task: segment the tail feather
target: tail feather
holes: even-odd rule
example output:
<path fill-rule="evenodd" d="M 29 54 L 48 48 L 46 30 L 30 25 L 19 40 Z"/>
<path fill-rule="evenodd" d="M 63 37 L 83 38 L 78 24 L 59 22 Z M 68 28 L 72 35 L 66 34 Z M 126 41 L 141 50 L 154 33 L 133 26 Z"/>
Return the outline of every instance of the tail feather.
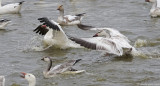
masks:
<path fill-rule="evenodd" d="M 83 15 L 87 13 L 82 13 L 80 14 L 76 14 L 76 16 L 85 16 Z"/>
<path fill-rule="evenodd" d="M 74 65 L 83 59 L 77 59 L 73 65 Z"/>
<path fill-rule="evenodd" d="M 90 30 L 91 29 L 95 27 L 91 26 L 81 24 L 77 24 L 78 28 L 82 29 L 83 30 Z"/>
<path fill-rule="evenodd" d="M 26 1 L 22 1 L 18 3 L 20 4 L 18 5 L 20 5 L 24 2 Z"/>

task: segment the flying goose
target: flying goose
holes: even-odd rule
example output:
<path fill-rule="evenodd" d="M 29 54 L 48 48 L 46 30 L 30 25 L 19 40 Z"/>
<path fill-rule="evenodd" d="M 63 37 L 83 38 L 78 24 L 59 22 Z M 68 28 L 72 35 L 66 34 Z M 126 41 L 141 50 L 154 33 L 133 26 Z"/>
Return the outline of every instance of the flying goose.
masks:
<path fill-rule="evenodd" d="M 160 16 L 160 0 L 146 0 L 144 1 L 153 3 L 151 10 L 150 8 L 150 13 L 151 17 L 156 17 Z"/>
<path fill-rule="evenodd" d="M 82 59 L 73 60 L 69 60 L 68 62 L 54 66 L 53 68 L 52 65 L 52 61 L 50 57 L 45 57 L 40 60 L 42 60 L 46 62 L 48 62 L 48 66 L 46 70 L 43 71 L 43 74 L 45 78 L 48 78 L 56 76 L 55 75 L 64 73 L 68 71 L 76 71 L 74 72 L 79 73 L 84 72 L 84 70 L 79 71 L 75 69 L 72 68 L 72 66 L 73 66 Z"/>
<path fill-rule="evenodd" d="M 21 72 L 22 75 L 20 76 L 25 79 L 29 82 L 29 85 L 27 86 L 35 86 L 36 84 L 36 78 L 33 74 L 29 73 L 27 73 Z"/>
<path fill-rule="evenodd" d="M 82 19 L 83 19 L 83 17 L 85 13 L 74 15 L 65 15 L 64 17 L 64 10 L 63 5 L 59 5 L 61 6 L 58 6 L 57 10 L 59 10 L 60 14 L 57 21 L 60 25 L 73 25 L 80 24 Z"/>
<path fill-rule="evenodd" d="M 9 4 L 2 6 L 1 4 L 2 0 L 0 0 L 0 14 L 6 14 L 15 13 L 19 13 L 19 12 L 21 9 L 22 3 L 25 1 L 22 1 L 18 3 Z"/>
<path fill-rule="evenodd" d="M 0 22 L 0 29 L 4 29 L 6 25 L 7 26 L 11 21 L 7 19 L 6 19 L 1 19 Z"/>

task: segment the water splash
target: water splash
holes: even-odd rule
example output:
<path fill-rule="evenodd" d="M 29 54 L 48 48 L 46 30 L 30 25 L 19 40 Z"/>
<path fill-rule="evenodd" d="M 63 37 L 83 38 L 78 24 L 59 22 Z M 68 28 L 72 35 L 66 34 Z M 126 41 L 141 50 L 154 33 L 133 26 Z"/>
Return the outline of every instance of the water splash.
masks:
<path fill-rule="evenodd" d="M 38 36 L 35 36 L 33 37 L 29 40 L 26 42 L 25 46 L 24 46 L 22 51 L 24 52 L 35 51 L 43 51 L 51 47 L 52 46 L 44 47 L 42 43 L 43 43 L 43 38 Z"/>
<path fill-rule="evenodd" d="M 137 39 L 137 40 L 134 45 L 134 47 L 138 48 L 142 47 L 147 46 L 148 43 L 147 40 Z"/>

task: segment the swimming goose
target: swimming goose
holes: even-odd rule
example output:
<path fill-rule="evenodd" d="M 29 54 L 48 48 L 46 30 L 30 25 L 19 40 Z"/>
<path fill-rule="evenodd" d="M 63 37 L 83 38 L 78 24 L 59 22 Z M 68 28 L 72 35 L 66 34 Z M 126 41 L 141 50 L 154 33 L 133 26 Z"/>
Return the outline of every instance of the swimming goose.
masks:
<path fill-rule="evenodd" d="M 134 47 L 129 44 L 130 41 L 129 41 L 127 37 L 122 34 L 117 30 L 110 28 L 91 28 L 87 27 L 87 29 L 94 30 L 101 30 L 92 37 L 94 38 L 87 39 L 89 40 L 79 38 L 71 37 L 69 38 L 73 41 L 74 41 L 82 46 L 86 47 L 87 48 L 97 50 L 101 50 L 106 51 L 106 55 L 110 54 L 114 54 L 120 56 L 121 56 L 126 53 L 131 53 L 132 50 L 135 50 Z M 84 30 L 84 27 L 83 28 Z"/>
<path fill-rule="evenodd" d="M 2 6 L 1 4 L 2 0 L 0 0 L 0 14 L 4 14 L 15 13 L 19 13 L 19 12 L 21 9 L 22 3 L 25 1 L 22 1 L 18 3 L 9 4 Z"/>
<path fill-rule="evenodd" d="M 60 14 L 57 21 L 60 25 L 73 25 L 80 24 L 82 19 L 83 19 L 83 17 L 85 13 L 79 14 L 72 16 L 74 15 L 65 15 L 64 17 L 64 10 L 63 5 L 61 5 L 56 9 L 59 10 Z"/>
<path fill-rule="evenodd" d="M 29 82 L 29 85 L 27 86 L 35 86 L 36 84 L 36 78 L 33 74 L 29 73 L 27 73 L 21 72 L 22 75 L 20 76 L 25 79 Z"/>
<path fill-rule="evenodd" d="M 60 25 L 56 22 L 52 20 L 51 21 L 47 18 L 46 17 L 42 18 L 37 19 L 42 23 L 44 24 L 40 25 L 34 30 L 35 32 L 41 34 L 39 35 L 44 35 L 43 43 L 44 47 L 48 47 L 53 46 L 57 48 L 63 49 L 70 48 L 83 48 L 78 44 L 77 44 L 69 39 L 68 38 L 65 33 L 62 29 Z"/>
<path fill-rule="evenodd" d="M 160 16 L 160 0 L 146 0 L 144 1 L 153 3 L 151 10 L 150 8 L 150 13 L 151 17 L 156 17 Z"/>
<path fill-rule="evenodd" d="M 67 71 L 79 71 L 77 70 L 72 68 L 72 66 L 73 66 L 82 59 L 73 60 L 69 60 L 68 62 L 54 66 L 53 68 L 52 65 L 52 61 L 50 57 L 45 57 L 40 60 L 42 60 L 46 62 L 48 62 L 48 66 L 46 70 L 43 71 L 43 74 L 45 78 L 48 78 L 53 77 L 58 74 L 61 74 Z"/>
<path fill-rule="evenodd" d="M 0 76 L 0 86 L 5 86 L 5 77 L 4 76 Z"/>
<path fill-rule="evenodd" d="M 7 19 L 1 19 L 0 22 L 0 29 L 4 29 L 4 27 L 8 25 L 11 21 Z"/>

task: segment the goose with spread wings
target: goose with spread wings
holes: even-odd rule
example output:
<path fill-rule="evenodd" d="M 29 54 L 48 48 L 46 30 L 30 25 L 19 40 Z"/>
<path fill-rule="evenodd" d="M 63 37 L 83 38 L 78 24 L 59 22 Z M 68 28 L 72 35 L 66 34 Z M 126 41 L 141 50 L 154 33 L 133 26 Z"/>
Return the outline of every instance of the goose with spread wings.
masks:
<path fill-rule="evenodd" d="M 83 38 L 77 38 L 69 36 L 66 35 L 65 32 L 64 32 L 59 24 L 52 20 L 47 19 L 49 18 L 44 17 L 43 18 L 39 18 L 40 22 L 44 24 L 38 26 L 34 31 L 39 34 L 44 35 L 44 43 L 47 45 L 54 45 L 58 47 L 63 49 L 66 48 L 72 47 L 73 48 L 83 48 L 85 47 L 91 49 L 97 50 L 104 51 L 109 54 L 114 54 L 119 56 L 123 54 L 123 51 L 121 46 L 117 45 L 117 43 L 110 38 L 99 37 Z"/>
<path fill-rule="evenodd" d="M 92 26 L 88 26 L 82 25 L 84 26 L 80 25 L 82 26 L 77 25 L 80 29 L 87 30 L 94 30 L 98 31 L 96 30 L 100 31 L 93 36 L 93 37 L 98 38 L 96 37 L 100 38 L 98 37 L 103 38 L 104 38 L 113 42 L 114 44 L 115 42 L 115 46 L 116 46 L 120 49 L 121 53 L 120 55 L 124 54 L 125 53 L 135 53 L 136 51 L 136 50 L 133 46 L 129 44 L 130 42 L 126 36 L 122 34 L 117 30 L 112 28 L 97 28 Z M 77 43 L 81 44 L 78 39 L 73 39 L 75 38 L 71 39 Z M 83 45 L 84 47 L 86 46 L 84 45 Z M 97 42 L 98 44 L 98 41 Z"/>
<path fill-rule="evenodd" d="M 53 46 L 57 48 L 63 49 L 70 48 L 81 48 L 83 47 L 78 44 L 74 42 L 69 39 L 68 38 L 68 37 L 62 29 L 60 25 L 56 22 L 53 20 L 49 20 L 48 18 L 44 17 L 42 18 L 37 19 L 43 24 L 40 25 L 34 30 L 35 32 L 41 34 L 39 35 L 44 35 L 44 37 L 43 41 L 44 47 Z"/>

